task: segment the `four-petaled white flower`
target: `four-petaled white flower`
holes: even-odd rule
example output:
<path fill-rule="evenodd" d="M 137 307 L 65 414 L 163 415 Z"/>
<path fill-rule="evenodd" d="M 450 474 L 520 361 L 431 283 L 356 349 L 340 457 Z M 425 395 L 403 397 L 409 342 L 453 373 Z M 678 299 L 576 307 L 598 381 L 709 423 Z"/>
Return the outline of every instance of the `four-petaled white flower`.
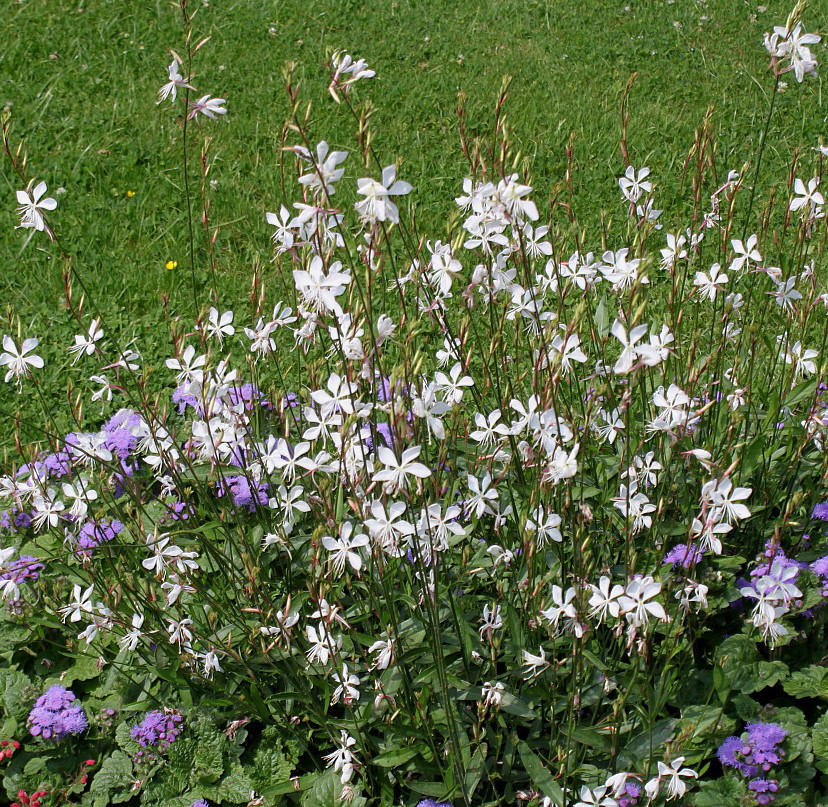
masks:
<path fill-rule="evenodd" d="M 31 182 L 26 190 L 17 191 L 18 211 L 20 218 L 19 228 L 32 228 L 38 231 L 49 231 L 47 223 L 43 215 L 43 211 L 52 211 L 56 209 L 57 203 L 55 199 L 50 197 L 43 198 L 47 188 L 46 182 L 41 181 L 32 188 Z"/>
<path fill-rule="evenodd" d="M 189 102 L 190 110 L 187 116 L 188 120 L 194 119 L 200 114 L 211 119 L 215 120 L 217 115 L 223 115 L 227 113 L 227 109 L 223 106 L 227 101 L 222 98 L 214 98 L 208 95 L 205 95 L 196 101 Z"/>
<path fill-rule="evenodd" d="M 361 178 L 357 180 L 357 192 L 366 197 L 363 201 L 357 202 L 355 208 L 361 219 L 373 223 L 387 221 L 393 223 L 399 223 L 399 212 L 397 207 L 389 197 L 409 194 L 413 189 L 409 183 L 402 181 L 396 181 L 396 165 L 391 165 L 383 169 L 381 182 L 370 178 Z"/>
<path fill-rule="evenodd" d="M 23 341 L 19 351 L 14 341 L 10 336 L 5 335 L 2 342 L 4 351 L 0 356 L 0 367 L 6 366 L 8 370 L 4 379 L 7 384 L 14 377 L 20 385 L 20 378 L 29 376 L 31 367 L 41 369 L 44 365 L 44 360 L 38 355 L 29 355 L 39 344 L 38 338 L 30 338 Z"/>

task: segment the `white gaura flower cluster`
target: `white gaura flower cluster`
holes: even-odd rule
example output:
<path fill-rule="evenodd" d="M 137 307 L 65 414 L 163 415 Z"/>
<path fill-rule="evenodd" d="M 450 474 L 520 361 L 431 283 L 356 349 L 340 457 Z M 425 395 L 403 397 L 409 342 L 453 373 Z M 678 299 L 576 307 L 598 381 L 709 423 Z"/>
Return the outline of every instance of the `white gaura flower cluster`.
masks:
<path fill-rule="evenodd" d="M 802 82 L 806 74 L 817 75 L 817 61 L 808 46 L 818 44 L 821 40 L 820 35 L 804 33 L 801 22 L 796 21 L 794 25 L 790 21 L 784 26 L 775 26 L 772 33 L 765 35 L 765 46 L 772 59 L 776 71 L 781 74 L 792 70 L 798 82 Z"/>
<path fill-rule="evenodd" d="M 218 303 L 158 367 L 173 389 L 171 414 L 119 408 L 99 432 L 74 432 L 48 457 L 40 456 L 0 482 L 0 496 L 27 519 L 29 533 L 65 544 L 74 572 L 56 611 L 86 640 L 136 658 L 157 643 L 199 676 L 272 663 L 290 671 L 344 720 L 358 709 L 370 731 L 422 704 L 404 701 L 401 684 L 428 638 L 458 627 L 450 685 L 470 692 L 479 716 L 510 713 L 523 689 L 555 686 L 574 658 L 604 704 L 622 686 L 612 665 L 646 667 L 686 626 L 728 595 L 709 559 L 739 546 L 748 518 L 766 503 L 753 490 L 763 419 L 802 438 L 801 455 L 823 449 L 828 417 L 816 402 L 819 354 L 801 323 L 825 292 L 808 250 L 824 203 L 816 182 L 795 182 L 789 212 L 801 212 L 802 272 L 765 265 L 775 248 L 756 233 L 733 239 L 727 211 L 734 209 L 742 179 L 733 171 L 689 224 L 660 233 L 650 168 L 629 166 L 618 181 L 631 233 L 563 247 L 552 220 L 543 221 L 528 184 L 509 172 L 464 179 L 457 226 L 444 240 L 409 237 L 405 198 L 415 190 L 392 166 L 351 173 L 348 153 L 324 141 L 290 147 L 298 201 L 277 201 L 264 218 L 273 231 L 273 299 L 246 323 Z M 783 637 L 803 595 L 789 566 L 772 559 L 739 593 L 752 607 L 744 626 L 773 645 Z M 636 777 L 651 800 L 681 798 L 695 773 L 673 749 L 654 775 L 619 773 L 567 794 L 577 804 L 615 806 Z M 139 355 L 129 346 L 112 354 L 97 318 L 68 347 L 74 363 L 98 361 L 91 398 L 105 406 L 124 390 L 117 374 L 140 373 Z M 18 383 L 43 365 L 32 338 L 18 344 L 7 335 L 0 363 Z M 344 728 L 325 759 L 347 788 L 359 768 L 355 738 Z M 809 64 L 808 41 L 795 29 L 775 34 L 773 57 Z M 337 54 L 332 92 L 346 94 L 355 81 L 374 75 L 365 63 Z M 96 554 L 108 551 L 111 562 L 123 564 L 122 598 L 104 590 L 92 572 Z M 14 602 L 24 586 L 14 550 L 0 549 L 0 592 Z M 752 365 L 766 344 L 779 409 L 769 408 L 769 382 Z M 175 59 L 162 99 L 191 88 Z M 20 213 L 34 230 L 46 206 L 45 189 Z M 222 101 L 203 96 L 188 114 L 223 115 Z M 111 513 L 135 510 L 134 523 L 118 524 Z M 130 494 L 135 507 L 112 506 Z"/>

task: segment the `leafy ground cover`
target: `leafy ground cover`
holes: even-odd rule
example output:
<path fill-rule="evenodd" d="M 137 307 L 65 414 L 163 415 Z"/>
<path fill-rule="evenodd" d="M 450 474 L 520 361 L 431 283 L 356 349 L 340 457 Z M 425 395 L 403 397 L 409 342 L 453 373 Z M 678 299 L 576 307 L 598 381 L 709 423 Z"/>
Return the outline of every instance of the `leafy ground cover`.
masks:
<path fill-rule="evenodd" d="M 721 4 L 561 7 L 392 5 L 381 12 L 350 4 L 278 10 L 208 3 L 195 7 L 24 4 L 4 10 L 10 29 L 39 22 L 45 59 L 10 48 L 2 63 L 18 88 L 32 85 L 27 69 L 55 70 L 47 88 L 3 114 L 10 209 L 2 244 L 12 262 L 9 323 L 0 354 L 9 457 L 0 480 L 0 656 L 0 763 L 6 795 L 20 805 L 372 805 L 578 807 L 815 805 L 828 793 L 825 627 L 828 601 L 826 326 L 824 160 L 816 9 L 786 13 Z M 343 33 L 366 42 L 354 57 L 337 50 Z M 644 69 L 660 55 L 683 79 Z M 304 60 L 283 70 L 279 47 Z"/>

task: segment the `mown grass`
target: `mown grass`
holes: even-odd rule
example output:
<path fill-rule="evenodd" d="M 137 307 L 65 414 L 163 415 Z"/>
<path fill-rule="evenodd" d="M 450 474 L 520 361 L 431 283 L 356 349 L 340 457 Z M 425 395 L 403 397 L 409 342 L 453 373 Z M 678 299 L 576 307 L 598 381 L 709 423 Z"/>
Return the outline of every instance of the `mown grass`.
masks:
<path fill-rule="evenodd" d="M 784 21 L 789 9 L 785 3 L 592 0 L 358 3 L 353 0 L 325 0 L 314 4 L 209 0 L 196 17 L 197 34 L 213 38 L 197 55 L 197 89 L 227 98 L 227 118 L 200 127 L 192 141 L 195 158 L 205 135 L 212 137 L 212 225 L 218 225 L 218 283 L 222 304 L 236 310 L 238 324 L 253 316 L 248 293 L 254 266 L 261 266 L 270 298 L 278 297 L 278 267 L 273 267 L 264 212 L 299 199 L 298 186 L 282 187 L 278 154 L 288 105 L 281 74 L 285 61 L 297 61 L 306 96 L 314 101 L 311 130 L 337 147 L 355 150 L 354 122 L 327 94 L 326 51 L 340 47 L 366 59 L 379 75 L 358 90 L 374 104 L 375 147 L 387 164 L 401 157 L 400 175 L 416 187 L 410 199 L 423 226 L 437 237 L 444 236 L 466 168 L 459 144 L 457 92 L 468 95 L 468 134 L 483 137 L 491 132 L 494 103 L 505 75 L 513 76 L 505 115 L 539 200 L 560 186 L 567 165 L 566 145 L 574 135 L 573 202 L 592 249 L 600 247 L 600 222 L 624 215 L 614 179 L 624 170 L 619 146 L 621 94 L 632 73 L 639 74 L 631 95 L 630 158 L 636 166 L 649 165 L 657 185 L 657 206 L 673 210 L 680 204 L 682 161 L 709 106 L 713 104 L 720 165 L 739 168 L 754 155 L 771 88 L 761 34 Z M 12 109 L 14 137 L 26 143 L 29 175 L 46 180 L 51 193 L 63 187 L 54 224 L 95 299 L 83 307 L 90 317 L 99 306 L 122 344 L 134 336 L 150 367 L 170 351 L 168 330 L 160 326 L 163 297 L 170 317 L 193 319 L 178 112 L 155 104 L 172 48 L 182 49 L 181 14 L 172 3 L 21 0 L 0 8 L 0 105 Z M 63 287 L 56 251 L 41 237 L 22 248 L 27 233 L 16 229 L 14 192 L 20 184 L 6 163 L 0 167 L 5 203 L 0 209 L 3 330 L 40 336 L 47 369 L 43 376 L 47 396 L 62 397 L 89 374 L 70 366 L 65 349 L 79 328 L 63 302 Z M 795 148 L 815 145 L 826 132 L 822 78 L 780 94 L 766 158 L 765 170 L 783 183 Z M 805 13 L 808 31 L 828 28 L 828 6 L 819 3 Z M 10 388 L 2 390 L 3 409 L 28 408 Z M 205 255 L 198 253 L 199 282 L 208 284 Z M 193 159 L 191 177 L 198 188 L 198 159 Z M 169 259 L 179 262 L 174 272 L 163 268 Z"/>

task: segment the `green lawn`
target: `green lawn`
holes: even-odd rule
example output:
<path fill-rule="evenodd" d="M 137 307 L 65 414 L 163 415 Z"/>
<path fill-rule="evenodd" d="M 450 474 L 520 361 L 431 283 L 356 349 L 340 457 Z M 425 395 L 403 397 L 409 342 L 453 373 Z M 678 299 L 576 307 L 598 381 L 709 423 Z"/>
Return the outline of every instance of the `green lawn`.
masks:
<path fill-rule="evenodd" d="M 199 91 L 227 98 L 228 116 L 193 130 L 192 182 L 198 191 L 198 150 L 205 134 L 212 137 L 212 222 L 220 226 L 217 256 L 222 304 L 236 309 L 238 325 L 250 318 L 249 290 L 253 266 L 263 266 L 270 301 L 279 297 L 278 268 L 273 266 L 264 213 L 301 198 L 291 178 L 283 191 L 278 154 L 288 103 L 282 80 L 283 63 L 296 60 L 306 96 L 314 101 L 310 128 L 315 138 L 354 152 L 354 120 L 327 95 L 326 51 L 339 47 L 367 60 L 379 77 L 357 87 L 358 98 L 373 102 L 375 146 L 384 164 L 401 159 L 400 177 L 412 183 L 419 222 L 433 237 L 444 237 L 466 167 L 459 145 L 457 92 L 468 95 L 468 133 L 486 136 L 492 129 L 494 103 L 505 74 L 513 77 L 505 113 L 540 206 L 564 177 L 569 136 L 574 133 L 574 206 L 591 248 L 599 248 L 601 216 L 624 217 L 615 180 L 624 167 L 619 147 L 621 93 L 633 71 L 639 74 L 631 95 L 630 158 L 636 166 L 649 165 L 657 186 L 657 205 L 673 213 L 687 194 L 680 189 L 682 163 L 709 105 L 713 105 L 720 167 L 738 168 L 754 154 L 772 86 L 761 36 L 786 18 L 789 7 L 775 1 L 763 6 L 738 0 L 625 0 L 358 3 L 354 0 L 322 0 L 318 3 L 205 0 L 195 22 L 197 35 L 213 38 L 197 55 L 195 84 Z M 169 2 L 21 0 L 0 7 L 0 105 L 12 109 L 13 140 L 26 142 L 29 175 L 48 182 L 50 194 L 63 187 L 53 224 L 113 330 L 117 326 L 122 343 L 134 335 L 150 366 L 169 351 L 168 330 L 161 325 L 162 294 L 169 299 L 169 314 L 193 321 L 178 111 L 155 103 L 170 59 L 167 48 L 182 49 L 181 13 Z M 21 253 L 28 232 L 14 229 L 16 179 L 6 161 L 0 166 L 4 203 L 0 209 L 0 246 L 4 331 L 39 336 L 48 366 L 43 376 L 51 393 L 62 398 L 67 384 L 85 383 L 88 372 L 70 366 L 66 348 L 79 328 L 62 305 L 63 285 L 56 251 L 40 233 Z M 768 172 L 784 182 L 794 148 L 815 146 L 828 132 L 822 78 L 797 85 L 791 76 L 790 87 L 780 94 L 766 157 Z M 804 16 L 808 31 L 828 29 L 828 3 L 814 3 Z M 4 412 L 21 403 L 10 388 L 0 391 Z M 355 154 L 346 165 L 351 186 L 359 171 Z M 205 256 L 198 252 L 199 280 L 206 283 Z M 167 260 L 179 261 L 175 271 L 164 269 Z M 810 172 L 814 152 L 803 153 Z"/>

